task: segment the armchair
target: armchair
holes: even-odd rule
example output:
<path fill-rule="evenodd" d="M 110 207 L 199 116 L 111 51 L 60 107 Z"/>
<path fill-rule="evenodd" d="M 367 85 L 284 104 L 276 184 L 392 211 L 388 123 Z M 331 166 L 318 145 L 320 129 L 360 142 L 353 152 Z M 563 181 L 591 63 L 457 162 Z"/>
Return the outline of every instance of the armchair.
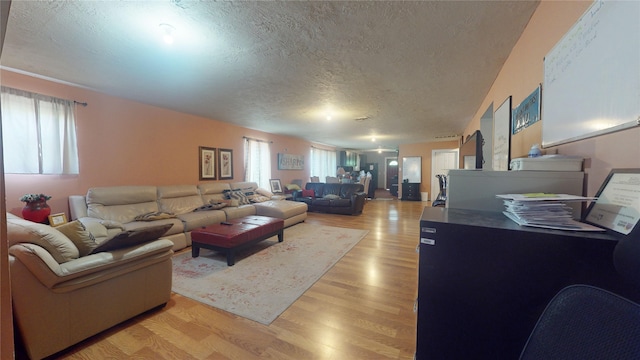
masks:
<path fill-rule="evenodd" d="M 32 359 L 40 359 L 51 355 L 130 318 L 154 308 L 163 306 L 169 301 L 171 292 L 173 243 L 164 238 L 124 248 L 84 255 L 80 249 L 85 249 L 96 229 L 99 224 L 91 224 L 92 235 L 82 225 L 67 230 L 66 234 L 47 225 L 30 222 L 7 213 L 7 230 L 14 320 L 26 353 Z M 102 233 L 107 234 L 107 229 L 103 228 Z M 81 248 L 75 244 L 85 244 Z"/>

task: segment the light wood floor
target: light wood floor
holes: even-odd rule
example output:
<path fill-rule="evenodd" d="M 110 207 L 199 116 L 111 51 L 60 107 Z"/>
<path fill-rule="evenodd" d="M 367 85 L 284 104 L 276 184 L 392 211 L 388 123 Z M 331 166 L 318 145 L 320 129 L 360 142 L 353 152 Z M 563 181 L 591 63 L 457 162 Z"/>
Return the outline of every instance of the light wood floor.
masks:
<path fill-rule="evenodd" d="M 244 359 L 413 359 L 415 348 L 416 317 L 414 306 L 417 290 L 417 248 L 419 236 L 419 220 L 422 210 L 428 203 L 395 200 L 368 200 L 361 216 L 353 216 L 309 213 L 308 223 L 369 230 L 368 235 L 360 242 L 274 322 L 267 326 L 230 314 L 173 293 L 166 307 L 139 316 L 91 338 L 57 355 L 55 359 Z M 387 192 L 378 192 L 378 197 L 391 197 Z"/>

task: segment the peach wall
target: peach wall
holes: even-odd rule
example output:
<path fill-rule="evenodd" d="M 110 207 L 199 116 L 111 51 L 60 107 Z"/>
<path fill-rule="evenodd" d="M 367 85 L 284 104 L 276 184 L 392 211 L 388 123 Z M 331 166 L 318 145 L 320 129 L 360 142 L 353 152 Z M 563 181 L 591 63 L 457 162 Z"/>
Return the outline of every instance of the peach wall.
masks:
<path fill-rule="evenodd" d="M 406 144 L 399 146 L 398 157 L 400 164 L 403 157 L 418 156 L 422 157 L 421 177 L 422 181 L 420 187 L 421 192 L 431 192 L 431 182 L 435 180 L 435 175 L 431 175 L 431 158 L 433 150 L 444 149 L 457 149 L 460 145 L 459 141 L 453 141 L 431 142 L 426 143 Z M 403 170 L 400 165 L 398 179 L 404 179 L 403 178 L 402 172 Z M 402 181 L 399 180 L 399 195 L 401 194 L 402 188 Z"/>
<path fill-rule="evenodd" d="M 543 81 L 543 58 L 580 17 L 592 3 L 591 1 L 564 1 L 542 0 L 521 37 L 514 47 L 485 99 L 465 131 L 465 136 L 480 128 L 480 119 L 486 108 L 493 102 L 495 110 L 510 94 L 512 97 L 512 105 L 516 106 Z M 610 170 L 614 168 L 640 168 L 640 127 L 545 149 L 544 153 L 555 153 L 585 157 L 585 172 L 587 176 L 586 195 L 594 195 Z M 541 144 L 542 120 L 512 137 L 511 158 L 526 157 L 531 146 L 536 143 Z"/>
<path fill-rule="evenodd" d="M 233 149 L 233 181 L 244 181 L 243 156 L 243 136 L 272 141 L 272 178 L 281 179 L 283 185 L 298 178 L 306 182 L 309 177 L 309 170 L 277 170 L 277 152 L 303 155 L 309 160 L 311 143 L 305 140 L 261 132 L 197 116 L 139 103 L 81 88 L 2 70 L 2 85 L 62 98 L 88 103 L 87 107 L 77 106 L 77 127 L 80 169 L 80 175 L 31 175 L 5 174 L 7 210 L 18 215 L 23 205 L 18 199 L 24 193 L 41 192 L 54 196 L 49 202 L 53 212 L 68 212 L 67 196 L 74 194 L 84 194 L 89 187 L 123 185 L 162 185 L 195 184 L 200 182 L 198 174 L 198 146 Z M 5 149 L 5 156 L 11 156 L 11 149 Z"/>

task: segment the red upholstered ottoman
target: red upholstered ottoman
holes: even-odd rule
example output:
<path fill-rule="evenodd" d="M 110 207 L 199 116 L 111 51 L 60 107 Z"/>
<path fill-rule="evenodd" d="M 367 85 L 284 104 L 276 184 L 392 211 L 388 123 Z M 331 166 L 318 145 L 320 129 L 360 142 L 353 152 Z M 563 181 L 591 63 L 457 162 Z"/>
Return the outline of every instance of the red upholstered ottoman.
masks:
<path fill-rule="evenodd" d="M 247 247 L 269 238 L 278 234 L 278 241 L 283 242 L 283 235 L 284 221 L 283 219 L 260 216 L 248 216 L 217 224 L 211 225 L 200 229 L 196 229 L 191 232 L 192 246 L 192 257 L 198 257 L 200 248 L 204 248 L 226 253 L 228 266 L 233 266 L 235 263 L 235 255 L 236 251 Z"/>

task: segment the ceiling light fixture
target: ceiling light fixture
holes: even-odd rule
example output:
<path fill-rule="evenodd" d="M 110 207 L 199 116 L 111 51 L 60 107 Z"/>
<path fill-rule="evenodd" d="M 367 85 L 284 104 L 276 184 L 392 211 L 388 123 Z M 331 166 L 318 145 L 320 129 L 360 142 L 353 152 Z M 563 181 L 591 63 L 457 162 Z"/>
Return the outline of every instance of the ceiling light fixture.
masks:
<path fill-rule="evenodd" d="M 371 141 L 374 142 L 376 141 L 376 138 L 374 137 L 372 137 Z"/>
<path fill-rule="evenodd" d="M 174 41 L 174 35 L 175 29 L 172 25 L 165 23 L 161 23 L 159 26 L 161 30 L 163 38 L 163 40 L 166 44 L 171 45 Z"/>

